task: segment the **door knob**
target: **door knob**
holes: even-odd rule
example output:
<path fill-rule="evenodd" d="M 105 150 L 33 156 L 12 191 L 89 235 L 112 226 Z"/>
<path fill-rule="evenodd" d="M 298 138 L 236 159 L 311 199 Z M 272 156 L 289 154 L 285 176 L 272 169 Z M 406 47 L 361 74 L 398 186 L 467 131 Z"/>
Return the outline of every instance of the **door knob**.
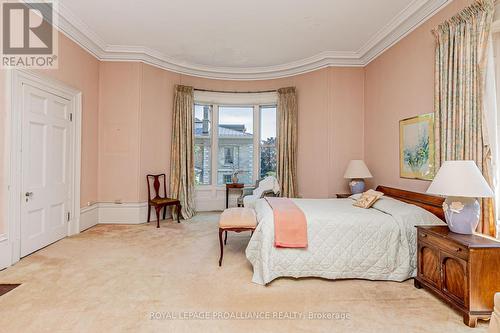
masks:
<path fill-rule="evenodd" d="M 29 199 L 33 197 L 34 193 L 32 192 L 27 192 L 25 193 L 26 201 L 27 203 Z"/>

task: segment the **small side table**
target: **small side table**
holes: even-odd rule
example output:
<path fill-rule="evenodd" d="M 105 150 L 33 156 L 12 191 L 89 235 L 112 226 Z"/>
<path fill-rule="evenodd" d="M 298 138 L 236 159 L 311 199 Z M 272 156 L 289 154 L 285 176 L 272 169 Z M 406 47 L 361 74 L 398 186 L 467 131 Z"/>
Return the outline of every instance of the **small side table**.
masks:
<path fill-rule="evenodd" d="M 227 183 L 226 186 L 226 209 L 228 208 L 229 198 L 229 193 L 231 189 L 242 189 L 244 188 L 244 184 L 240 183 Z"/>
<path fill-rule="evenodd" d="M 352 194 L 343 193 L 339 194 L 340 193 L 336 194 L 336 197 L 339 198 L 349 198 Z"/>
<path fill-rule="evenodd" d="M 478 319 L 489 319 L 494 309 L 494 296 L 500 289 L 500 242 L 476 234 L 470 235 L 457 234 L 450 231 L 447 226 L 417 226 L 417 275 L 414 281 L 415 287 L 419 289 L 423 287 L 459 311 L 463 316 L 464 323 L 470 327 L 475 327 Z"/>

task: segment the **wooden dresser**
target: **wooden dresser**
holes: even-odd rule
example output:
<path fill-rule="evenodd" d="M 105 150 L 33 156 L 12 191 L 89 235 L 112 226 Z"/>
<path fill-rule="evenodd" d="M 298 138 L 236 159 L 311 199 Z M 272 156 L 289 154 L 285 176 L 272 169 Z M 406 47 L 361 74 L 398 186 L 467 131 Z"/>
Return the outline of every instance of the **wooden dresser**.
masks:
<path fill-rule="evenodd" d="M 489 318 L 493 309 L 494 292 L 500 292 L 500 242 L 476 235 L 464 235 L 453 233 L 445 226 L 418 226 L 418 243 L 417 262 L 418 272 L 415 281 L 415 287 L 428 289 L 463 314 L 464 324 L 475 328 L 478 318 L 485 319 Z"/>

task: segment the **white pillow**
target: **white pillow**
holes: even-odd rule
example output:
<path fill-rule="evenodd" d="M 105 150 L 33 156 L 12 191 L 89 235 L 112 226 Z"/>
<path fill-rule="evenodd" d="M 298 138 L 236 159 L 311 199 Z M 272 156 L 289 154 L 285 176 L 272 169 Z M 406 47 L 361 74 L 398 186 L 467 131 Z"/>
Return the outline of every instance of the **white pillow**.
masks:
<path fill-rule="evenodd" d="M 376 195 L 379 200 L 385 194 L 382 192 L 376 191 L 372 189 L 370 189 L 365 192 L 366 193 Z M 354 200 L 359 200 L 363 193 L 359 193 L 358 194 L 354 194 L 349 197 L 350 198 Z"/>
<path fill-rule="evenodd" d="M 401 220 L 407 220 L 413 223 L 417 220 L 422 221 L 428 224 L 443 224 L 445 223 L 436 216 L 430 212 L 418 206 L 412 204 L 406 203 L 396 199 L 389 197 L 386 196 L 382 197 L 373 204 L 372 208 L 388 214 L 392 216 Z"/>
<path fill-rule="evenodd" d="M 366 209 L 370 208 L 379 198 L 377 194 L 374 194 L 370 192 L 365 192 L 361 195 L 360 199 L 356 200 L 353 204 L 353 206 Z"/>
<path fill-rule="evenodd" d="M 384 197 L 384 193 L 379 191 L 376 191 L 372 189 L 367 190 L 369 191 L 363 192 L 370 195 L 375 195 L 379 200 L 383 195 Z"/>
<path fill-rule="evenodd" d="M 357 200 L 361 197 L 362 193 L 357 193 L 359 194 L 354 194 L 349 197 L 350 198 L 354 200 Z"/>

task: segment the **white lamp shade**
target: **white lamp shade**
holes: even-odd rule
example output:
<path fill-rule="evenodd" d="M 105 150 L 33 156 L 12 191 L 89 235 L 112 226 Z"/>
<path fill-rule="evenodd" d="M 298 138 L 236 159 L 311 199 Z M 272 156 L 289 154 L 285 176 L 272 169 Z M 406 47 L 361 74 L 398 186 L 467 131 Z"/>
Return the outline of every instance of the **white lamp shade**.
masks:
<path fill-rule="evenodd" d="M 348 165 L 344 175 L 344 178 L 351 179 L 356 179 L 371 178 L 372 176 L 366 165 L 363 160 L 351 160 Z"/>
<path fill-rule="evenodd" d="M 482 197 L 493 197 L 494 194 L 474 161 L 447 161 L 442 164 L 426 193 L 437 195 L 461 197 L 471 197 L 475 198 Z"/>

